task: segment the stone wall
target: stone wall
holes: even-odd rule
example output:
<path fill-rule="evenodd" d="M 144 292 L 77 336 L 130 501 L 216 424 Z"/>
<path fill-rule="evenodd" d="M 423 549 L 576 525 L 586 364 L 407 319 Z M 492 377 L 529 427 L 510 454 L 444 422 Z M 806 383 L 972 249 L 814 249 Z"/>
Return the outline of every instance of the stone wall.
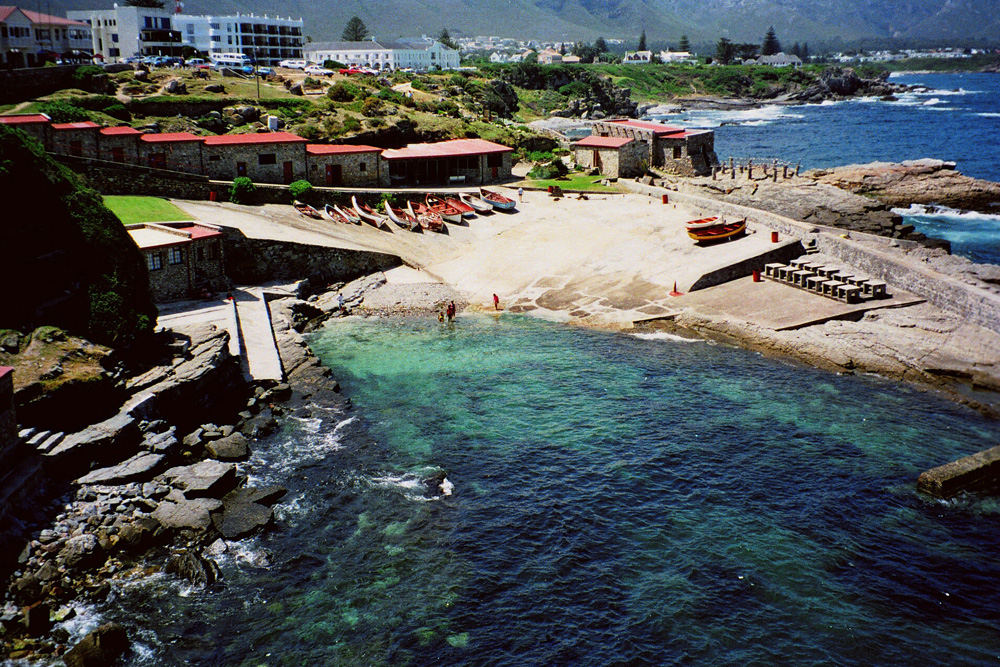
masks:
<path fill-rule="evenodd" d="M 204 175 L 180 173 L 101 160 L 55 155 L 53 157 L 81 175 L 89 187 L 103 194 L 118 195 L 135 194 L 197 200 L 208 200 L 210 191 L 209 179 Z M 226 184 L 225 196 L 222 200 L 228 200 L 228 184 Z"/>
<path fill-rule="evenodd" d="M 239 176 L 246 176 L 256 183 L 289 183 L 306 177 L 306 161 L 305 142 L 300 143 L 284 143 L 235 145 L 231 144 L 207 145 L 203 147 L 205 159 L 205 169 L 210 178 L 231 180 Z M 291 177 L 286 179 L 285 172 L 285 163 L 291 163 Z M 240 164 L 245 165 L 241 170 Z"/>
<path fill-rule="evenodd" d="M 49 150 L 56 153 L 70 155 L 75 155 L 79 157 L 98 155 L 98 128 L 94 127 L 79 129 L 57 129 L 49 127 Z"/>
<path fill-rule="evenodd" d="M 204 175 L 203 164 L 202 141 L 146 141 L 145 137 L 153 137 L 157 135 L 143 135 L 138 142 L 140 164 L 156 168 Z"/>
<path fill-rule="evenodd" d="M 10 367 L 0 366 L 0 455 L 10 450 L 17 443 L 17 426 L 15 410 L 13 383 L 13 377 L 14 369 Z"/>
<path fill-rule="evenodd" d="M 846 239 L 842 229 L 805 223 L 765 211 L 630 181 L 620 182 L 633 191 L 659 198 L 665 193 L 673 201 L 687 203 L 733 218 L 747 217 L 748 222 L 755 223 L 806 242 L 814 242 L 821 252 L 836 257 L 848 265 L 889 284 L 912 293 L 947 311 L 960 314 L 971 322 L 1000 333 L 1000 295 L 941 273 L 917 261 L 911 261 L 889 250 L 889 244 L 893 243 L 905 247 L 914 247 L 919 244 L 852 231 Z"/>
<path fill-rule="evenodd" d="M 177 101 L 161 98 L 151 98 L 147 100 L 133 100 L 126 105 L 130 113 L 146 116 L 182 116 L 196 118 L 203 116 L 212 111 L 220 111 L 233 104 L 233 100 L 229 97 L 217 100 L 204 100 L 196 102 L 188 101 Z"/>
<path fill-rule="evenodd" d="M 123 135 L 110 135 L 100 134 L 98 151 L 90 157 L 129 164 L 137 164 L 139 160 L 138 139 L 138 135 L 131 135 L 127 134 Z M 115 150 L 120 151 L 121 159 L 116 161 Z"/>
<path fill-rule="evenodd" d="M 246 238 L 239 230 L 225 228 L 226 264 L 227 276 L 237 283 L 258 284 L 274 280 L 295 280 L 307 278 L 316 285 L 325 285 L 336 282 L 346 282 L 367 274 L 401 265 L 400 257 L 381 253 L 321 247 L 290 242 Z"/>
<path fill-rule="evenodd" d="M 316 155 L 307 153 L 308 174 L 307 178 L 313 185 L 320 186 L 364 187 L 373 186 L 378 186 L 380 182 L 380 152 L 339 153 Z M 328 166 L 332 168 L 331 175 L 333 182 L 327 182 L 327 170 Z M 339 182 L 337 169 L 339 166 Z"/>
<path fill-rule="evenodd" d="M 0 103 L 18 102 L 44 96 L 62 89 L 77 87 L 72 78 L 73 74 L 78 66 L 74 65 L 3 70 L 0 70 Z M 93 90 L 88 92 L 104 93 L 106 90 Z M 100 81 L 98 85 L 106 85 L 106 82 Z"/>

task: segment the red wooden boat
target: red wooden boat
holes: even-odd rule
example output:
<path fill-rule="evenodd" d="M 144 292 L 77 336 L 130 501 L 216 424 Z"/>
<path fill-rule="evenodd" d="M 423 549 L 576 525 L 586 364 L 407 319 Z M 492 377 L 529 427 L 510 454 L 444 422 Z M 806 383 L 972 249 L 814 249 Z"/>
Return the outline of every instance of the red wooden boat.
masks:
<path fill-rule="evenodd" d="M 727 222 L 723 219 L 715 224 L 703 225 L 693 228 L 688 225 L 687 232 L 690 238 L 700 243 L 709 243 L 733 238 L 745 233 L 747 223 L 746 218 L 732 222 Z"/>
<path fill-rule="evenodd" d="M 476 213 L 476 209 L 459 198 L 453 197 L 443 197 L 444 202 L 461 211 L 463 217 L 474 217 Z"/>
<path fill-rule="evenodd" d="M 432 211 L 424 205 L 419 203 L 408 202 L 408 211 L 410 215 L 417 219 L 418 223 L 422 229 L 439 232 L 444 231 L 444 222 L 440 214 Z"/>
<path fill-rule="evenodd" d="M 482 199 L 490 204 L 496 209 L 510 210 L 514 208 L 516 204 L 515 200 L 509 198 L 497 192 L 485 189 L 486 188 L 480 188 L 480 194 Z"/>
<path fill-rule="evenodd" d="M 720 220 L 718 216 L 711 217 L 691 221 L 685 224 L 687 229 L 693 229 L 704 228 L 720 224 Z"/>
<path fill-rule="evenodd" d="M 457 224 L 461 222 L 462 215 L 462 211 L 437 197 L 429 194 L 425 197 L 426 204 L 426 208 L 442 217 L 445 221 Z"/>
<path fill-rule="evenodd" d="M 319 220 L 323 219 L 322 214 L 317 210 L 311 206 L 302 202 L 294 201 L 293 206 L 299 213 L 307 217 Z"/>

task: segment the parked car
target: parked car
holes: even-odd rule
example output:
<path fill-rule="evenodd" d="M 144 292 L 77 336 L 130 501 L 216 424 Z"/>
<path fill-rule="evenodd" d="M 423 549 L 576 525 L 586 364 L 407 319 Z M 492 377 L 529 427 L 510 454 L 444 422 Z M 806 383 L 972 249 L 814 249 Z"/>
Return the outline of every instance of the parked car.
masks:
<path fill-rule="evenodd" d="M 273 68 L 269 67 L 259 67 L 256 72 L 261 76 L 268 76 L 274 74 Z"/>
<path fill-rule="evenodd" d="M 368 72 L 362 68 L 356 67 L 350 67 L 348 68 L 343 68 L 338 70 L 339 74 L 346 75 L 365 74 Z"/>
<path fill-rule="evenodd" d="M 331 76 L 335 73 L 331 70 L 326 68 L 319 65 L 311 65 L 304 68 L 304 72 L 308 75 L 317 76 Z"/>
<path fill-rule="evenodd" d="M 304 69 L 308 63 L 304 60 L 283 60 L 278 63 L 278 67 L 286 68 L 291 69 Z"/>
<path fill-rule="evenodd" d="M 201 58 L 194 58 L 187 60 L 185 64 L 189 67 L 193 68 L 197 68 L 201 66 L 206 64 L 205 60 Z"/>

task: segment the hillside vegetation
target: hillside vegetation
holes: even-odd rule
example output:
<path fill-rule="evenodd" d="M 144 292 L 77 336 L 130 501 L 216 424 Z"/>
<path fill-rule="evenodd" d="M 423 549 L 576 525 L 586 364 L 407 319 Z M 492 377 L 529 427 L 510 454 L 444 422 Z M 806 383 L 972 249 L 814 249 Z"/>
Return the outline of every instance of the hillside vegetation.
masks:
<path fill-rule="evenodd" d="M 16 131 L 0 125 L 0 196 L 5 206 L 4 223 L 0 230 L 0 284 L 4 284 L 4 306 L 0 311 L 0 328 L 28 331 L 39 325 L 54 325 L 97 342 L 117 346 L 127 344 L 151 331 L 157 314 L 149 293 L 147 272 L 142 255 L 117 218 L 103 204 L 99 193 L 83 188 L 74 174 L 48 157 L 37 142 Z"/>

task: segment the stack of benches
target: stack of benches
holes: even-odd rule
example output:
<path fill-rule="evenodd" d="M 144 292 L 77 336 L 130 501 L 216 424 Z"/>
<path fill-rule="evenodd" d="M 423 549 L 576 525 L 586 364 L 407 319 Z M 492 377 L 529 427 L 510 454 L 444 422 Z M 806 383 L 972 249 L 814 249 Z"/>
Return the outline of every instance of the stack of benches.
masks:
<path fill-rule="evenodd" d="M 855 274 L 840 268 L 809 261 L 804 257 L 800 257 L 787 264 L 774 263 L 765 265 L 765 277 L 847 303 L 858 303 L 864 298 L 887 298 L 886 282 Z"/>

